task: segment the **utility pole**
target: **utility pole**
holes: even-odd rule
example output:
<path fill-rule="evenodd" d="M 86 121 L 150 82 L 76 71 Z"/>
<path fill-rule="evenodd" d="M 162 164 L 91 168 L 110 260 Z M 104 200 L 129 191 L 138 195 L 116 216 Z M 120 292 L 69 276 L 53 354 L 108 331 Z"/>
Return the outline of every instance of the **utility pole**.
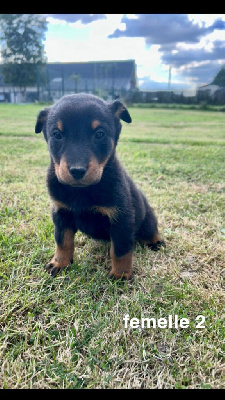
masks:
<path fill-rule="evenodd" d="M 172 90 L 171 89 L 171 74 L 172 66 L 169 67 L 169 71 L 168 86 L 168 91 Z"/>
<path fill-rule="evenodd" d="M 171 99 L 171 74 L 172 66 L 170 66 L 169 69 L 168 85 L 168 103 L 170 103 Z"/>

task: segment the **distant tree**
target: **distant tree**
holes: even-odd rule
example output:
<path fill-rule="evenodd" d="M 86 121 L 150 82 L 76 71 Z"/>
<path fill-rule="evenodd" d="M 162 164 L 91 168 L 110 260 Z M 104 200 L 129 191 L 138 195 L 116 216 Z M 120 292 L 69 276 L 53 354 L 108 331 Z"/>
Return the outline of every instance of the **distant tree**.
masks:
<path fill-rule="evenodd" d="M 45 37 L 45 32 L 47 29 L 47 22 L 45 16 L 37 14 L 0 14 L 0 31 L 1 53 L 3 62 L 2 71 L 4 82 L 19 87 L 21 91 L 25 91 L 27 86 L 37 84 L 39 87 L 44 76 L 42 67 L 46 63 L 46 59 L 44 51 L 43 41 Z"/>
<path fill-rule="evenodd" d="M 214 79 L 212 83 L 220 86 L 225 87 L 225 66 L 223 66 L 217 74 Z"/>

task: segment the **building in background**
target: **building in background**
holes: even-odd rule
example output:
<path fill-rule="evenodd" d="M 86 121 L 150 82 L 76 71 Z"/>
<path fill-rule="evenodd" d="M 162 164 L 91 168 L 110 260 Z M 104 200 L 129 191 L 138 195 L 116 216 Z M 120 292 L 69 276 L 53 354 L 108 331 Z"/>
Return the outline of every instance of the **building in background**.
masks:
<path fill-rule="evenodd" d="M 102 97 L 109 98 L 121 97 L 128 92 L 137 88 L 136 70 L 135 61 L 133 60 L 128 60 L 126 61 L 105 61 L 93 62 L 71 63 L 51 63 L 47 64 L 47 69 L 49 88 L 53 99 L 58 99 L 64 94 L 80 92 L 94 93 Z"/>
<path fill-rule="evenodd" d="M 103 61 L 67 63 L 50 63 L 46 64 L 45 73 L 45 79 L 41 81 L 39 77 L 39 73 L 37 68 L 37 87 L 28 87 L 22 92 L 19 88 L 10 86 L 9 84 L 4 84 L 1 74 L 1 67 L 0 70 L 0 101 L 12 102 L 13 103 L 41 101 L 56 101 L 64 95 L 79 92 L 85 92 L 95 94 L 106 99 L 113 99 L 119 97 L 126 99 L 131 93 L 137 89 L 136 65 L 134 60 L 127 60 L 123 61 Z M 43 70 L 42 77 L 43 79 Z"/>
<path fill-rule="evenodd" d="M 211 83 L 212 84 L 205 85 L 198 88 L 196 95 L 198 102 L 205 102 L 211 104 L 225 104 L 225 87 L 221 86 Z"/>

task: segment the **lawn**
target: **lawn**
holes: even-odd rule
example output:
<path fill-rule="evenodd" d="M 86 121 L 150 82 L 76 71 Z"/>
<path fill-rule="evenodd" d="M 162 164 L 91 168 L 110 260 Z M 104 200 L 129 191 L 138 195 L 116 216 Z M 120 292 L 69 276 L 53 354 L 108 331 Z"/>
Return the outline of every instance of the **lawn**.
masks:
<path fill-rule="evenodd" d="M 45 179 L 49 158 L 47 147 L 42 134 L 34 135 L 35 117 L 42 106 L 36 105 L 10 105 L 0 104 L 0 164 L 1 168 L 0 215 L 0 388 L 165 388 L 212 389 L 225 388 L 224 305 L 225 251 L 225 113 L 213 111 L 129 108 L 134 123 L 128 125 L 124 123 L 117 151 L 118 156 L 134 180 L 147 196 L 158 217 L 160 231 L 168 246 L 156 253 L 137 245 L 135 251 L 134 282 L 113 282 L 107 277 L 110 270 L 109 245 L 89 239 L 80 233 L 76 234 L 74 263 L 55 278 L 50 277 L 43 269 L 54 253 L 53 224 L 51 220 L 51 205 L 47 192 Z M 141 323 L 144 318 L 150 321 L 150 325 Z M 129 319 L 127 326 L 124 318 L 128 313 Z"/>

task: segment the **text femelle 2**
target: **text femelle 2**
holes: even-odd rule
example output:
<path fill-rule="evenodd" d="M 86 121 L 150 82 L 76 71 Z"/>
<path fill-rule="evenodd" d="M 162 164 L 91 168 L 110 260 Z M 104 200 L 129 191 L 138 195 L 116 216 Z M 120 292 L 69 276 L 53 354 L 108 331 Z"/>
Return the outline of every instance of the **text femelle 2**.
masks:
<path fill-rule="evenodd" d="M 180 319 L 178 315 L 168 315 L 168 317 L 154 318 L 153 317 L 149 318 L 143 317 L 140 319 L 134 317 L 130 318 L 129 314 L 125 314 L 123 319 L 125 322 L 125 326 L 126 330 L 129 326 L 130 327 L 134 329 L 140 328 L 144 329 L 145 328 L 151 329 L 150 328 L 156 329 L 155 328 L 167 329 L 166 328 L 172 329 L 177 329 L 181 328 L 184 329 L 189 327 L 190 325 L 190 320 L 187 318 L 181 318 Z M 197 329 L 201 329 L 205 328 L 204 321 L 205 323 L 205 316 L 201 315 L 198 315 L 194 320 L 194 327 Z"/>

